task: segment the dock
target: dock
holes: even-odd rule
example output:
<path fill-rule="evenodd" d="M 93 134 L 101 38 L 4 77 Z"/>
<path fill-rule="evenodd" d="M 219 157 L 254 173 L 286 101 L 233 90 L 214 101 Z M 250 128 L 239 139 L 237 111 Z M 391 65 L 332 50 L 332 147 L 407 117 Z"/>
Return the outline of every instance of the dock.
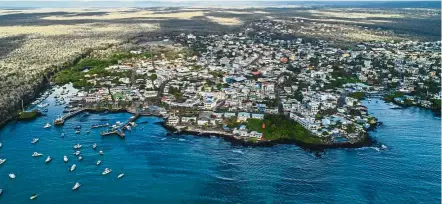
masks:
<path fill-rule="evenodd" d="M 130 117 L 128 121 L 121 126 L 121 128 L 123 131 L 127 129 L 127 127 L 130 123 L 135 121 L 135 120 L 139 118 L 140 114 L 136 113 L 136 114 Z"/>
<path fill-rule="evenodd" d="M 58 118 L 54 121 L 54 125 L 63 125 L 65 121 L 65 120 L 78 114 L 84 111 L 85 110 L 86 110 L 85 108 L 81 108 L 79 109 L 78 109 L 74 111 L 64 115 Z"/>
<path fill-rule="evenodd" d="M 123 131 L 119 131 L 115 130 L 113 131 L 103 131 L 101 132 L 101 136 L 115 135 L 113 134 L 115 134 L 121 137 L 121 138 L 125 138 L 125 133 Z"/>

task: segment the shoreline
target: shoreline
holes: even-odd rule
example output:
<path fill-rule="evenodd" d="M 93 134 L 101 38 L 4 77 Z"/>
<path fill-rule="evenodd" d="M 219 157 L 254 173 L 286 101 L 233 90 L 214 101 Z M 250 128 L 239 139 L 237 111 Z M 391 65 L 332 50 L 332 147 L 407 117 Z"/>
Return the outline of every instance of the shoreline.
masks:
<path fill-rule="evenodd" d="M 316 151 L 323 151 L 327 149 L 348 148 L 355 148 L 368 147 L 377 144 L 377 141 L 372 138 L 367 134 L 364 135 L 363 139 L 357 142 L 353 143 L 348 142 L 316 144 L 307 143 L 294 139 L 284 139 L 261 141 L 254 142 L 252 141 L 248 141 L 241 138 L 236 137 L 231 134 L 227 133 L 224 134 L 207 131 L 208 132 L 203 132 L 196 130 L 182 130 L 180 131 L 176 128 L 168 125 L 164 122 L 159 123 L 170 133 L 177 135 L 182 135 L 189 134 L 194 136 L 203 137 L 208 137 L 215 136 L 221 138 L 235 146 L 239 145 L 245 147 L 270 147 L 275 146 L 281 144 L 294 144 L 304 149 Z M 172 133 L 177 131 L 179 133 Z"/>

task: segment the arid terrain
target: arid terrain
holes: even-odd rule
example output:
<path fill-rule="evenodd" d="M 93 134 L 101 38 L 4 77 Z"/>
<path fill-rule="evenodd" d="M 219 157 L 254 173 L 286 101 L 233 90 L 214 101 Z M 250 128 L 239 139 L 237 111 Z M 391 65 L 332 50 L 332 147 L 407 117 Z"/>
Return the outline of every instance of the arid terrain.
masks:
<path fill-rule="evenodd" d="M 21 105 L 21 99 L 25 98 L 25 103 L 35 96 L 50 74 L 65 67 L 85 55 L 92 49 L 98 49 L 120 44 L 141 36 L 162 36 L 182 33 L 203 34 L 221 34 L 236 30 L 244 30 L 252 21 L 263 19 L 286 22 L 286 32 L 276 34 L 292 37 L 299 37 L 313 39 L 325 39 L 345 43 L 355 43 L 363 41 L 369 41 L 436 40 L 440 39 L 440 9 L 408 8 L 395 9 L 367 8 L 290 7 L 280 8 L 275 7 L 239 8 L 234 9 L 206 7 L 207 8 L 190 7 L 186 8 L 168 8 L 76 9 L 56 9 L 0 10 L 0 84 L 0 123 L 8 119 Z"/>

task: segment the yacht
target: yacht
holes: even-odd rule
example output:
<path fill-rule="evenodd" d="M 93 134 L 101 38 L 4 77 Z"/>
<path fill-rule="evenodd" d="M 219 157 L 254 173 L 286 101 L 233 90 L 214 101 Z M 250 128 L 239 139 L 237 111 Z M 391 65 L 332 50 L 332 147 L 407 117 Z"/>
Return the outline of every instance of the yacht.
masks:
<path fill-rule="evenodd" d="M 45 163 L 49 163 L 52 159 L 49 155 L 45 161 Z"/>
<path fill-rule="evenodd" d="M 118 179 L 124 176 L 124 173 L 122 173 L 117 176 Z"/>
<path fill-rule="evenodd" d="M 101 155 L 103 155 L 104 154 L 102 150 L 100 150 L 99 153 Z"/>
<path fill-rule="evenodd" d="M 105 175 L 109 174 L 112 170 L 108 168 L 105 168 L 104 173 L 103 171 L 102 175 Z"/>
<path fill-rule="evenodd" d="M 66 156 L 65 155 L 63 159 L 65 163 L 68 162 L 68 157 Z"/>
<path fill-rule="evenodd" d="M 75 170 L 76 166 L 74 163 L 70 168 L 70 170 L 71 172 Z"/>
<path fill-rule="evenodd" d="M 80 151 L 77 151 L 73 153 L 75 154 L 73 155 L 78 156 L 80 153 Z"/>
<path fill-rule="evenodd" d="M 75 149 L 80 149 L 82 146 L 83 145 L 77 144 L 72 147 Z"/>
<path fill-rule="evenodd" d="M 44 128 L 48 128 L 52 126 L 48 123 L 44 126 Z"/>
<path fill-rule="evenodd" d="M 83 158 L 84 157 L 80 156 L 78 158 L 80 162 Z"/>
<path fill-rule="evenodd" d="M 38 194 L 33 194 L 30 198 L 30 200 L 33 200 L 37 198 L 38 196 Z"/>
<path fill-rule="evenodd" d="M 9 176 L 11 179 L 15 179 L 16 177 L 14 173 L 10 173 Z"/>
<path fill-rule="evenodd" d="M 82 185 L 78 182 L 76 182 L 76 183 L 72 189 L 73 190 L 79 189 L 78 188 Z"/>
<path fill-rule="evenodd" d="M 34 157 L 38 157 L 44 155 L 41 153 L 35 152 L 31 155 Z"/>
<path fill-rule="evenodd" d="M 4 163 L 6 160 L 7 159 L 0 159 L 0 165 Z"/>
<path fill-rule="evenodd" d="M 33 138 L 32 142 L 30 143 L 33 144 L 34 144 L 38 142 L 40 140 L 37 138 Z"/>
<path fill-rule="evenodd" d="M 92 149 L 96 149 L 97 145 L 95 142 L 92 147 L 94 148 Z"/>
<path fill-rule="evenodd" d="M 101 160 L 98 160 L 96 164 L 97 166 L 101 164 Z"/>
<path fill-rule="evenodd" d="M 81 131 L 80 130 L 76 130 L 75 132 L 76 134 L 80 134 Z"/>

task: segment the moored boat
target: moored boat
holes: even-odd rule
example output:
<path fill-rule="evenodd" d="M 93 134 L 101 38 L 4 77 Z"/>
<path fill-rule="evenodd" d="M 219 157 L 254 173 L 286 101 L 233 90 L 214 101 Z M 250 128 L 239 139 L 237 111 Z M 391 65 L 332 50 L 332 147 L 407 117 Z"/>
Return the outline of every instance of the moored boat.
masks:
<path fill-rule="evenodd" d="M 4 163 L 6 160 L 7 159 L 0 159 L 0 165 Z"/>
<path fill-rule="evenodd" d="M 33 138 L 33 141 L 32 139 L 31 144 L 34 144 L 38 142 L 40 140 L 37 138 Z"/>
<path fill-rule="evenodd" d="M 111 173 L 112 170 L 108 168 L 105 168 L 105 169 L 102 174 L 102 175 L 106 175 L 110 173 Z"/>
<path fill-rule="evenodd" d="M 98 167 L 101 163 L 101 160 L 98 160 L 96 164 Z"/>
<path fill-rule="evenodd" d="M 70 170 L 71 172 L 75 170 L 76 166 L 76 164 L 73 164 L 70 168 Z"/>
<path fill-rule="evenodd" d="M 33 194 L 30 198 L 30 200 L 33 200 L 37 198 L 38 196 L 38 194 Z"/>
<path fill-rule="evenodd" d="M 75 154 L 73 155 L 78 156 L 80 153 L 80 151 L 77 151 L 73 153 Z"/>
<path fill-rule="evenodd" d="M 92 147 L 94 149 L 96 149 L 97 145 L 95 142 Z"/>
<path fill-rule="evenodd" d="M 38 157 L 44 155 L 41 153 L 35 152 L 31 155 L 34 157 Z"/>
<path fill-rule="evenodd" d="M 78 158 L 80 162 L 83 158 L 84 157 L 80 156 Z"/>
<path fill-rule="evenodd" d="M 124 175 L 124 173 L 122 173 L 117 176 L 118 179 L 123 177 Z"/>
<path fill-rule="evenodd" d="M 11 179 L 15 179 L 16 177 L 14 173 L 10 173 L 9 176 Z"/>
<path fill-rule="evenodd" d="M 101 155 L 103 155 L 104 154 L 102 150 L 100 150 L 99 153 Z"/>
<path fill-rule="evenodd" d="M 76 183 L 72 189 L 73 190 L 79 189 L 78 188 L 82 185 L 78 182 L 76 182 Z"/>
<path fill-rule="evenodd" d="M 75 149 L 80 149 L 82 146 L 83 145 L 77 144 L 72 147 Z"/>
<path fill-rule="evenodd" d="M 44 126 L 44 128 L 48 128 L 52 126 L 48 123 Z"/>
<path fill-rule="evenodd" d="M 66 156 L 65 155 L 63 159 L 65 163 L 68 162 L 68 157 Z"/>
<path fill-rule="evenodd" d="M 49 155 L 45 161 L 45 163 L 50 163 L 48 162 L 52 161 L 52 159 Z"/>

